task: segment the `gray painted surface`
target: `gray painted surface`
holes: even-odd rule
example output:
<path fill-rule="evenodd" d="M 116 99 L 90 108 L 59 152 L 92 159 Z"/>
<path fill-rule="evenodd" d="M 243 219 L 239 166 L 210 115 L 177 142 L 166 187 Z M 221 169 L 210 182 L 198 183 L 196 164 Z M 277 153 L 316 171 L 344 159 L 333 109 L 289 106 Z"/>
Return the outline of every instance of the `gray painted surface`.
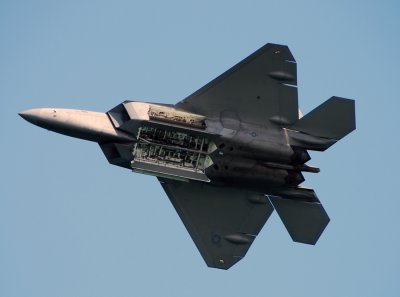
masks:
<path fill-rule="evenodd" d="M 311 160 L 307 150 L 324 150 L 355 129 L 355 109 L 353 100 L 333 97 L 302 118 L 298 118 L 296 62 L 287 46 L 268 44 L 263 47 L 205 86 L 174 106 L 170 105 L 141 102 L 125 101 L 106 113 L 77 110 L 55 109 L 48 108 L 28 110 L 20 113 L 23 118 L 36 125 L 69 136 L 98 142 L 109 163 L 139 172 L 157 176 L 208 266 L 227 270 L 243 257 L 275 207 L 293 241 L 315 244 L 328 223 L 329 218 L 313 190 L 299 187 L 304 180 L 302 171 L 318 173 L 319 169 L 308 167 L 305 163 Z M 344 119 L 338 122 L 338 116 Z M 268 200 L 265 195 L 272 195 Z"/>

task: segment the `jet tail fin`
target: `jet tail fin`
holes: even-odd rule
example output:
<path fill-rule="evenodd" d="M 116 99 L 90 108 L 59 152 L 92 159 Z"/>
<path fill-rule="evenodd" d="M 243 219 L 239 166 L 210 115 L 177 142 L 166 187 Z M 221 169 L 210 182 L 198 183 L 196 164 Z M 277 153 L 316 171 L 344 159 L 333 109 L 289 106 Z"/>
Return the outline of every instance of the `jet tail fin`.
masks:
<path fill-rule="evenodd" d="M 345 136 L 356 128 L 355 119 L 355 104 L 354 100 L 343 98 L 333 96 L 322 104 L 297 121 L 290 129 L 295 130 L 314 136 L 327 139 L 339 140 Z"/>

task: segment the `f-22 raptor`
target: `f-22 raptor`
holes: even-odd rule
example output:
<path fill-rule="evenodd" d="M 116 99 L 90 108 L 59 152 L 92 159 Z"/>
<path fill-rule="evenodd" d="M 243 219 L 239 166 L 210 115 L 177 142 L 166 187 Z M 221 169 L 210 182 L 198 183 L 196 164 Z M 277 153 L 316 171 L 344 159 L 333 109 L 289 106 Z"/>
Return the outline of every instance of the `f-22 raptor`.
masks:
<path fill-rule="evenodd" d="M 52 108 L 32 109 L 19 113 L 24 119 L 38 126 L 66 135 L 98 143 L 109 163 L 137 172 L 156 176 L 164 189 L 206 263 L 210 267 L 227 269 L 243 258 L 270 215 L 276 210 L 293 241 L 314 245 L 317 241 L 330 220 L 313 189 L 302 187 L 304 180 L 302 172 L 319 172 L 319 168 L 306 165 L 310 158 L 308 151 L 324 151 L 355 129 L 355 101 L 338 97 L 332 97 L 303 117 L 299 111 L 298 102 L 296 62 L 287 45 L 267 44 L 189 96 L 174 105 L 144 102 L 126 101 L 104 113 L 90 111 Z"/>

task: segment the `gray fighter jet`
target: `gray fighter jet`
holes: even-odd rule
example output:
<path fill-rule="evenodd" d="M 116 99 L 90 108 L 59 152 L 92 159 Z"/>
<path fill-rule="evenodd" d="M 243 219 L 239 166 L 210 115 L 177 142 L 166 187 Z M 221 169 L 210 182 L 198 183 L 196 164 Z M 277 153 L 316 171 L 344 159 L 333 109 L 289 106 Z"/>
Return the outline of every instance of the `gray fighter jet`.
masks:
<path fill-rule="evenodd" d="M 102 150 L 110 163 L 137 172 L 156 176 L 164 189 L 208 266 L 226 270 L 242 259 L 275 208 L 293 241 L 314 245 L 330 220 L 313 189 L 300 186 L 304 180 L 302 172 L 319 172 L 318 168 L 306 165 L 310 158 L 307 150 L 323 151 L 355 129 L 355 105 L 353 100 L 336 97 L 332 97 L 303 117 L 299 111 L 297 87 L 296 62 L 287 46 L 272 44 L 267 44 L 254 53 L 191 95 L 174 105 L 128 101 L 123 102 L 106 113 L 78 110 L 50 108 L 32 109 L 19 113 L 24 119 L 38 126 L 66 135 L 99 143 Z"/>

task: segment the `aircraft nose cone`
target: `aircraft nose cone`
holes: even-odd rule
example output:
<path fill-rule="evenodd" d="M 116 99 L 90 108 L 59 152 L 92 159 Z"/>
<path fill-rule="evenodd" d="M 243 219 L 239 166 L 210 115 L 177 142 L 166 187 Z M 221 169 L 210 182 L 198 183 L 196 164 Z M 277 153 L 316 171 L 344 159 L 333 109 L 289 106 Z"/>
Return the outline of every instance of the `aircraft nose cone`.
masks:
<path fill-rule="evenodd" d="M 18 113 L 22 118 L 31 123 L 36 125 L 41 117 L 40 115 L 41 111 L 40 109 L 30 109 L 28 110 L 23 111 L 19 113 Z"/>

